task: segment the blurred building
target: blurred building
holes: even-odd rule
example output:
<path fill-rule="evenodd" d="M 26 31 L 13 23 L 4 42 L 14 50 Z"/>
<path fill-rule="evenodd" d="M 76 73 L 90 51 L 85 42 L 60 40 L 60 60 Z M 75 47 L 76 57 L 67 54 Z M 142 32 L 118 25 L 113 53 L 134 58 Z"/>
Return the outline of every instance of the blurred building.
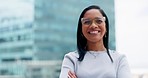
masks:
<path fill-rule="evenodd" d="M 32 34 L 33 36 L 32 32 L 33 22 L 27 20 L 22 18 L 18 18 L 12 17 L 8 16 L 10 17 L 1 18 L 3 19 L 0 19 L 5 21 L 2 23 L 1 22 L 0 29 L 0 34 L 1 32 L 0 39 L 0 56 L 1 62 L 22 60 L 32 60 L 33 56 L 32 53 L 33 43 Z"/>
<path fill-rule="evenodd" d="M 0 34 L 1 32 L 0 39 L 0 62 L 7 62 L 21 60 L 32 60 L 34 58 L 33 53 L 33 40 L 34 42 L 33 35 L 33 13 L 34 5 L 33 0 L 7 0 L 5 1 L 0 1 Z"/>
<path fill-rule="evenodd" d="M 21 61 L 29 61 L 34 59 L 35 58 L 33 50 L 34 41 L 33 34 L 33 18 L 34 20 L 33 14 L 34 8 L 34 4 L 33 0 L 0 0 L 0 34 L 1 32 L 0 39 L 0 75 L 22 75 L 23 71 L 24 71 L 22 66 L 18 66 L 17 63 L 19 63 Z"/>

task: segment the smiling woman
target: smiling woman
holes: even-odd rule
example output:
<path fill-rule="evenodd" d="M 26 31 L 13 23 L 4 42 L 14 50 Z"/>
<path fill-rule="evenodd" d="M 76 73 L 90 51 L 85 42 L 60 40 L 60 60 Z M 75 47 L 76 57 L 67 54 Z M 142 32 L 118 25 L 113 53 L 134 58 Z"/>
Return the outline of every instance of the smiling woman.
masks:
<path fill-rule="evenodd" d="M 131 77 L 129 66 L 127 61 L 125 55 L 119 54 L 118 52 L 111 50 L 108 48 L 109 30 L 109 24 L 107 16 L 103 10 L 98 6 L 97 5 L 93 5 L 84 9 L 81 14 L 79 18 L 78 24 L 77 35 L 77 50 L 73 52 L 69 52 L 69 53 L 65 55 L 62 65 L 61 71 L 60 78 L 131 78 L 130 75 Z M 90 71 L 91 69 L 91 73 Z"/>

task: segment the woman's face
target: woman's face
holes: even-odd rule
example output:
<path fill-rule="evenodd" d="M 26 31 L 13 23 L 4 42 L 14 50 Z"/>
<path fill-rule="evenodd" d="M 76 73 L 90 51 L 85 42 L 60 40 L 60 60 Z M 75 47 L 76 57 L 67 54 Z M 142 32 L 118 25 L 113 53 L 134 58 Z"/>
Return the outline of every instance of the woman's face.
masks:
<path fill-rule="evenodd" d="M 81 19 L 82 27 L 82 32 L 85 37 L 87 40 L 87 41 L 92 42 L 100 42 L 98 41 L 103 40 L 103 36 L 104 36 L 106 32 L 106 29 L 105 24 L 106 26 L 105 21 L 105 17 L 102 16 L 101 12 L 97 9 L 92 9 L 90 10 L 89 10 L 85 13 L 83 18 Z"/>

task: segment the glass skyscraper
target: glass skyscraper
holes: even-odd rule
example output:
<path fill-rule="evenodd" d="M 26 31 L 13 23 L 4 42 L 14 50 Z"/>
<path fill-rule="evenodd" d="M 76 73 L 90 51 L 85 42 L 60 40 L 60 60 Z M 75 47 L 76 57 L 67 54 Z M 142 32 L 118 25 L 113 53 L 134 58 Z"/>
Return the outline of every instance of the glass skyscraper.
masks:
<path fill-rule="evenodd" d="M 22 1 L 24 0 L 17 1 L 19 0 L 8 0 L 6 1 L 0 1 L 0 10 L 1 8 L 0 15 L 0 34 L 1 32 L 0 39 L 0 62 L 6 62 L 20 60 L 32 60 L 34 56 L 33 56 L 32 52 L 33 54 L 33 22 L 34 4 L 33 0 L 28 0 L 25 2 Z"/>

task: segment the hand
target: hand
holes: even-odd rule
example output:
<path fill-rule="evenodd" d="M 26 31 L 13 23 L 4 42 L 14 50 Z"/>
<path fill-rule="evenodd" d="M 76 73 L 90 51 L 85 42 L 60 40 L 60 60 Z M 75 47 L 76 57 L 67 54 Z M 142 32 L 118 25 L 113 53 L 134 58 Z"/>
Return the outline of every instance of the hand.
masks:
<path fill-rule="evenodd" d="M 77 78 L 75 73 L 72 73 L 70 70 L 68 73 L 68 78 Z"/>

